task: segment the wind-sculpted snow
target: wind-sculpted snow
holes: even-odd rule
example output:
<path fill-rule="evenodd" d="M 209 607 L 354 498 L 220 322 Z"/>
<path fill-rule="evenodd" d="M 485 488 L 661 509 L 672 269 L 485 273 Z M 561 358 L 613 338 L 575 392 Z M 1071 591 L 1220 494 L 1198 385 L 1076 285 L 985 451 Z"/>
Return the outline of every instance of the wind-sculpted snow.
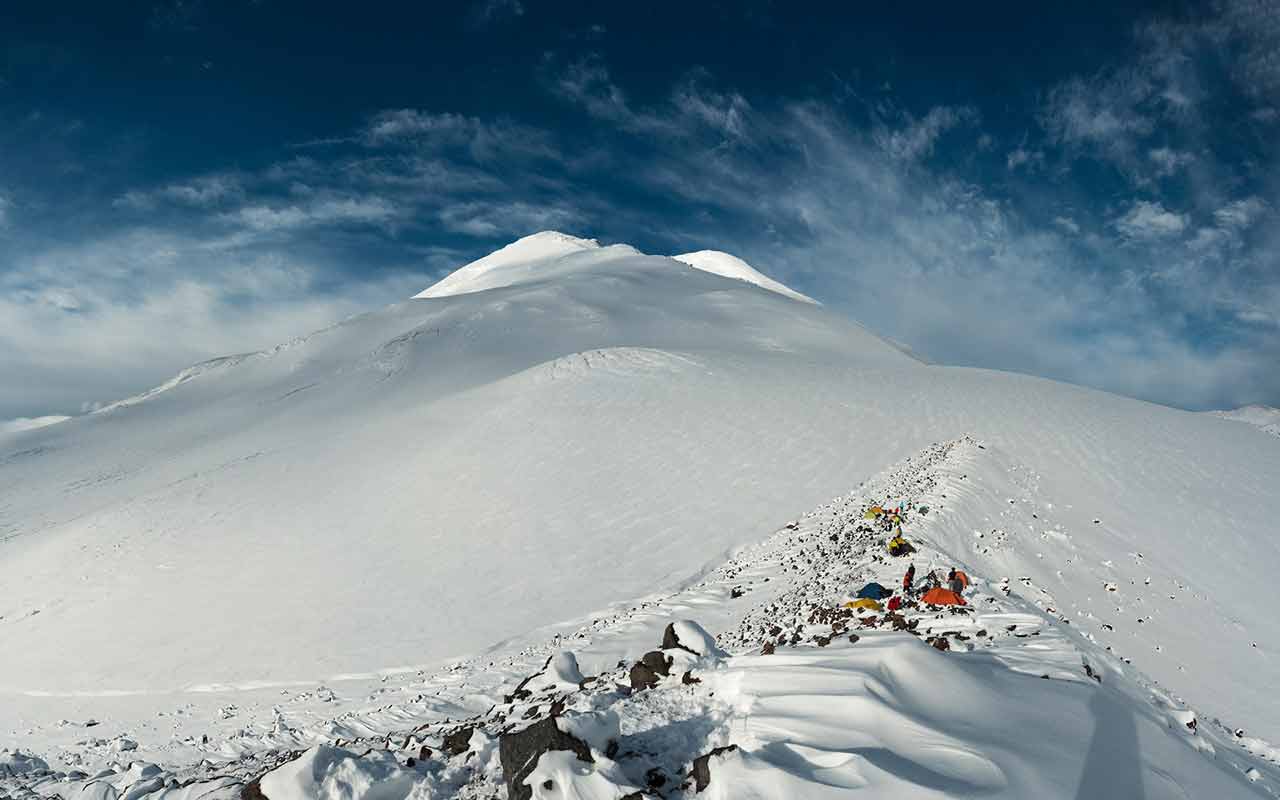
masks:
<path fill-rule="evenodd" d="M 1280 447 L 1243 425 L 1038 379 L 990 371 L 927 366 L 823 308 L 627 248 L 577 248 L 531 265 L 527 281 L 398 304 L 232 363 L 201 371 L 129 405 L 0 438 L 0 736 L 13 743 L 136 740 L 198 743 L 211 717 L 269 740 L 276 718 L 260 703 L 329 689 L 418 671 L 634 597 L 678 589 L 785 521 L 932 443 L 971 431 L 1004 455 L 1011 491 L 968 488 L 982 515 L 938 534 L 947 549 L 1018 590 L 1048 592 L 1054 611 L 1178 696 L 1264 742 L 1280 740 L 1280 699 L 1259 676 L 1276 674 L 1280 621 L 1268 606 L 1280 560 L 1274 525 L 1280 517 Z M 367 730 L 341 720 L 284 745 L 296 749 Z"/>

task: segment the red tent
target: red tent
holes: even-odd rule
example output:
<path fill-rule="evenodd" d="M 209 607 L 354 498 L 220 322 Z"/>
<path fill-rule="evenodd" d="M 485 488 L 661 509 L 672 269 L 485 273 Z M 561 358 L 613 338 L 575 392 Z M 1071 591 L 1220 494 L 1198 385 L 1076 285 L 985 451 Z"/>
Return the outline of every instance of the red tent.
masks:
<path fill-rule="evenodd" d="M 925 593 L 921 599 L 924 603 L 932 605 L 966 605 L 965 600 L 958 594 L 947 589 L 939 588 L 934 588 Z"/>

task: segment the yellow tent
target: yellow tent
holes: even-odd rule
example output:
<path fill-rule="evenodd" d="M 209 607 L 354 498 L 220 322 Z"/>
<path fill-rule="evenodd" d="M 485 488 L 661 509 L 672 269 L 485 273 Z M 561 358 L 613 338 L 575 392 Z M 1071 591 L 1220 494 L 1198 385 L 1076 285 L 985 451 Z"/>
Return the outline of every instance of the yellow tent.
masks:
<path fill-rule="evenodd" d="M 876 519 L 883 513 L 883 509 L 879 506 L 873 506 L 866 511 L 864 515 L 864 519 Z"/>
<path fill-rule="evenodd" d="M 860 609 L 868 609 L 876 611 L 883 611 L 883 606 L 878 602 L 869 598 L 862 598 L 855 601 L 847 602 L 845 605 L 846 608 Z"/>

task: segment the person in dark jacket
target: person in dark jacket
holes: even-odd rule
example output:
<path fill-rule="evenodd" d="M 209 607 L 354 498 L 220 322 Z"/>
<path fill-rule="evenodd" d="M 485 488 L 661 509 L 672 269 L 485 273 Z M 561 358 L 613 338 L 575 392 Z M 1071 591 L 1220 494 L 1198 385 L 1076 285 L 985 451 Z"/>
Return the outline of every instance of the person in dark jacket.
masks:
<path fill-rule="evenodd" d="M 909 567 L 904 576 L 902 584 L 904 595 L 910 595 L 912 591 L 915 574 L 914 562 Z"/>

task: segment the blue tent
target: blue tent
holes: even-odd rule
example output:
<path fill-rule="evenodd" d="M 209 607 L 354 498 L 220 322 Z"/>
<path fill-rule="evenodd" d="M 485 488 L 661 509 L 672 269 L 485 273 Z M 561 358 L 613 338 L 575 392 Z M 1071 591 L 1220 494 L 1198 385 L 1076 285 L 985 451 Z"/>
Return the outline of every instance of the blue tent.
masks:
<path fill-rule="evenodd" d="M 870 582 L 857 593 L 857 598 L 867 598 L 875 600 L 879 600 L 892 595 L 892 591 L 886 588 L 877 582 Z"/>

